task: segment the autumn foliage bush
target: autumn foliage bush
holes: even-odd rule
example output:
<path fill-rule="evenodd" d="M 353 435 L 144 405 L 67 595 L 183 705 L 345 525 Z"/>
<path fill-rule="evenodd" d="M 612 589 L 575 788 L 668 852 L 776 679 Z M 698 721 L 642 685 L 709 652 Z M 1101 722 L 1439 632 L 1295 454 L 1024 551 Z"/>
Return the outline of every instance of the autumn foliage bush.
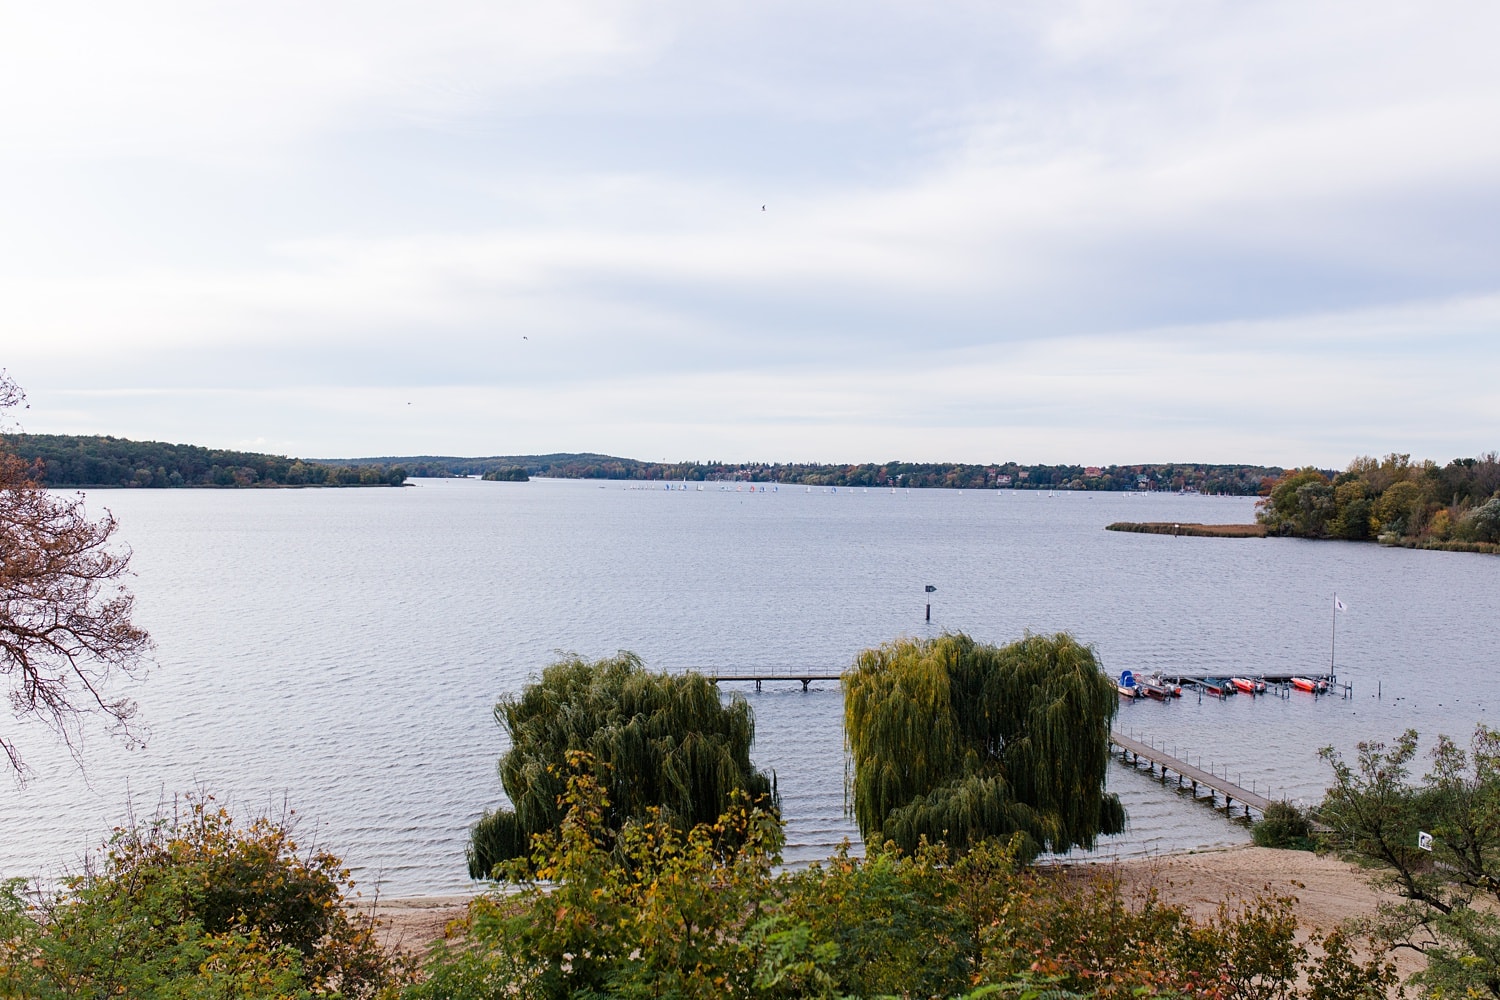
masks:
<path fill-rule="evenodd" d="M 1017 863 L 1020 840 L 980 842 L 961 854 L 930 844 L 908 854 L 888 845 L 861 859 L 845 852 L 801 871 L 778 871 L 776 817 L 741 796 L 716 822 L 685 830 L 658 817 L 632 819 L 616 830 L 595 762 L 573 755 L 560 828 L 534 838 L 532 856 L 503 870 L 514 890 L 477 898 L 451 939 L 437 946 L 407 1000 L 487 1000 L 505 997 L 967 997 L 1180 997 L 1198 1000 L 1375 1000 L 1395 984 L 1393 969 L 1378 961 L 1360 962 L 1343 936 L 1299 944 L 1293 899 L 1263 894 L 1226 902 L 1212 919 L 1201 920 L 1153 895 L 1131 898 L 1108 870 L 1087 874 L 1029 869 Z"/>
<path fill-rule="evenodd" d="M 292 822 L 260 818 L 241 826 L 209 797 L 189 798 L 182 810 L 116 830 L 103 854 L 53 892 L 31 889 L 13 880 L 0 893 L 0 997 L 39 1000 L 68 997 L 194 998 L 201 997 L 312 997 L 372 998 L 401 981 L 406 965 L 386 954 L 375 939 L 373 919 L 348 908 L 353 882 L 339 859 L 326 851 L 302 850 L 292 837 Z"/>

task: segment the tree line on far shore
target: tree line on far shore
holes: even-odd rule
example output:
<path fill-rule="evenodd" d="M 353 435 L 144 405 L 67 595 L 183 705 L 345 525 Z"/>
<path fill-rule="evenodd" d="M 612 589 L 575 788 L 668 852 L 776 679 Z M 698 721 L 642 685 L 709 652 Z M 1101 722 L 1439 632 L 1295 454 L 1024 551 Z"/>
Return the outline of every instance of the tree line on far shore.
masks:
<path fill-rule="evenodd" d="M 1283 473 L 1282 467 L 1232 464 L 1168 463 L 1099 466 L 1001 463 L 892 462 L 852 464 L 729 462 L 716 461 L 649 462 L 590 453 L 477 457 L 416 456 L 338 459 L 311 459 L 94 435 L 11 434 L 3 436 L 3 448 L 28 461 L 42 461 L 41 481 L 52 487 L 94 486 L 159 488 L 196 487 L 401 485 L 409 477 L 442 478 L 476 476 L 491 481 L 524 482 L 531 477 L 696 482 L 718 481 L 842 487 L 904 488 L 1195 491 L 1204 494 L 1250 496 L 1261 494 Z"/>
<path fill-rule="evenodd" d="M 1310 467 L 1288 471 L 1270 487 L 1257 518 L 1275 534 L 1312 538 L 1371 540 L 1411 547 L 1500 552 L 1500 454 L 1490 452 L 1477 458 L 1456 459 L 1441 467 L 1432 461 L 1412 462 L 1409 454 L 1391 454 L 1382 459 L 1357 457 L 1344 472 L 1332 475 Z"/>
<path fill-rule="evenodd" d="M 50 487 L 131 487 L 136 488 L 314 486 L 401 486 L 409 473 L 398 466 L 377 463 L 337 464 L 273 455 L 158 442 L 143 442 L 105 436 L 10 434 L 3 437 L 3 449 L 30 463 L 41 462 L 36 479 Z"/>
<path fill-rule="evenodd" d="M 900 462 L 842 464 L 699 461 L 653 462 L 595 454 L 551 454 L 477 457 L 408 456 L 340 460 L 355 465 L 371 463 L 398 464 L 415 477 L 478 476 L 485 479 L 518 478 L 518 471 L 531 477 L 696 482 L 739 482 L 793 485 L 876 488 L 1029 489 L 1109 491 L 1194 491 L 1207 494 L 1250 496 L 1261 494 L 1284 470 L 1275 466 L 1189 463 L 1165 463 L 1097 466 L 1024 464 L 1011 461 L 994 463 Z"/>

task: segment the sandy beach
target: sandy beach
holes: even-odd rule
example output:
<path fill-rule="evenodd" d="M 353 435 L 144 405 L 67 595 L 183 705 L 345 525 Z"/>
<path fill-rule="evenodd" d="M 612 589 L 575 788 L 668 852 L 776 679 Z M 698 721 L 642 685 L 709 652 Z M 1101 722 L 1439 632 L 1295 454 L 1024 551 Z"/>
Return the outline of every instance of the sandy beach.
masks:
<path fill-rule="evenodd" d="M 1346 919 L 1373 912 L 1381 899 L 1360 869 L 1333 856 L 1320 856 L 1310 852 L 1243 846 L 1117 863 L 1128 892 L 1155 886 L 1164 900 L 1187 906 L 1196 917 L 1212 916 L 1223 898 L 1267 892 L 1296 897 L 1302 931 L 1329 932 Z M 448 921 L 462 916 L 469 897 L 449 896 L 380 900 L 376 911 L 382 923 L 384 940 L 391 946 L 415 953 L 423 953 L 431 942 L 441 936 Z M 1420 966 L 1414 955 L 1404 953 L 1394 956 L 1403 979 Z"/>
<path fill-rule="evenodd" d="M 1195 916 L 1206 918 L 1214 914 L 1220 901 L 1229 896 L 1244 896 L 1262 892 L 1292 896 L 1298 900 L 1299 937 L 1304 940 L 1312 929 L 1326 934 L 1350 918 L 1374 913 L 1380 902 L 1398 898 L 1375 890 L 1369 883 L 1369 873 L 1334 856 L 1306 852 L 1246 846 L 1165 856 L 1124 865 L 1126 887 L 1143 889 L 1154 884 L 1164 900 L 1186 906 Z M 1422 967 L 1422 959 L 1407 950 L 1391 955 L 1403 980 Z"/>

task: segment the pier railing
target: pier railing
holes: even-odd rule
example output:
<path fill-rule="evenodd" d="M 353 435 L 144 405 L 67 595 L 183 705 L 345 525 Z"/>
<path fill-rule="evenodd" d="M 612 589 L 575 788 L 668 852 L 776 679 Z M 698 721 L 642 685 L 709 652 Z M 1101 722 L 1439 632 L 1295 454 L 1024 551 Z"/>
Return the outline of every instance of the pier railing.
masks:
<path fill-rule="evenodd" d="M 1143 766 L 1164 783 L 1174 774 L 1178 788 L 1188 790 L 1195 800 L 1199 800 L 1201 790 L 1207 790 L 1209 803 L 1217 807 L 1218 796 L 1223 798 L 1225 813 L 1232 814 L 1236 805 L 1242 807 L 1245 818 L 1250 818 L 1252 808 L 1263 817 L 1272 799 L 1229 779 L 1227 769 L 1222 776 L 1213 770 L 1194 765 L 1146 742 L 1111 730 L 1111 749 L 1125 763 L 1139 769 Z"/>
<path fill-rule="evenodd" d="M 799 681 L 805 692 L 812 681 L 840 681 L 844 668 L 831 667 L 783 666 L 747 666 L 742 667 L 704 667 L 690 668 L 705 676 L 716 684 L 731 681 L 754 682 L 756 691 L 762 690 L 762 683 L 766 681 Z"/>

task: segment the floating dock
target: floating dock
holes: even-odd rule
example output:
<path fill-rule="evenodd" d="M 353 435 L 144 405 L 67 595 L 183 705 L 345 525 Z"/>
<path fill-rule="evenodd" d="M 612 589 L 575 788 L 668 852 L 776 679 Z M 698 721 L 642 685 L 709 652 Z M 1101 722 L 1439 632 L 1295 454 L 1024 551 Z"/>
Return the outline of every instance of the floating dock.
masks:
<path fill-rule="evenodd" d="M 1335 674 L 1320 672 L 1282 673 L 1269 673 L 1238 671 L 1210 673 L 1182 673 L 1166 670 L 1152 672 L 1132 671 L 1138 677 L 1150 677 L 1159 676 L 1164 680 L 1182 684 L 1197 684 L 1210 679 L 1228 680 L 1232 676 L 1239 676 L 1263 681 L 1268 684 L 1290 684 L 1294 677 L 1325 681 L 1332 687 L 1338 681 Z"/>
<path fill-rule="evenodd" d="M 1250 818 L 1252 808 L 1263 816 L 1271 800 L 1208 770 L 1195 766 L 1137 739 L 1112 731 L 1110 735 L 1111 751 L 1118 754 L 1122 762 L 1139 769 L 1143 766 L 1154 776 L 1159 774 L 1161 782 L 1166 783 L 1171 775 L 1175 775 L 1178 788 L 1189 789 L 1195 800 L 1201 799 L 1200 790 L 1207 789 L 1209 803 L 1218 809 L 1218 799 L 1223 798 L 1225 814 L 1232 814 L 1236 806 L 1242 807 L 1245 817 Z"/>
<path fill-rule="evenodd" d="M 1327 690 L 1316 694 L 1336 694 L 1346 699 L 1352 696 L 1352 684 L 1339 681 L 1336 674 L 1324 672 L 1281 673 L 1255 673 L 1242 671 L 1233 673 L 1191 673 L 1162 670 L 1149 672 L 1133 671 L 1138 680 L 1150 680 L 1159 677 L 1162 682 L 1192 688 L 1204 688 L 1206 682 L 1212 680 L 1229 683 L 1233 675 L 1264 682 L 1268 688 L 1267 692 L 1284 697 L 1290 696 L 1293 690 L 1293 678 L 1302 678 L 1324 684 Z"/>

